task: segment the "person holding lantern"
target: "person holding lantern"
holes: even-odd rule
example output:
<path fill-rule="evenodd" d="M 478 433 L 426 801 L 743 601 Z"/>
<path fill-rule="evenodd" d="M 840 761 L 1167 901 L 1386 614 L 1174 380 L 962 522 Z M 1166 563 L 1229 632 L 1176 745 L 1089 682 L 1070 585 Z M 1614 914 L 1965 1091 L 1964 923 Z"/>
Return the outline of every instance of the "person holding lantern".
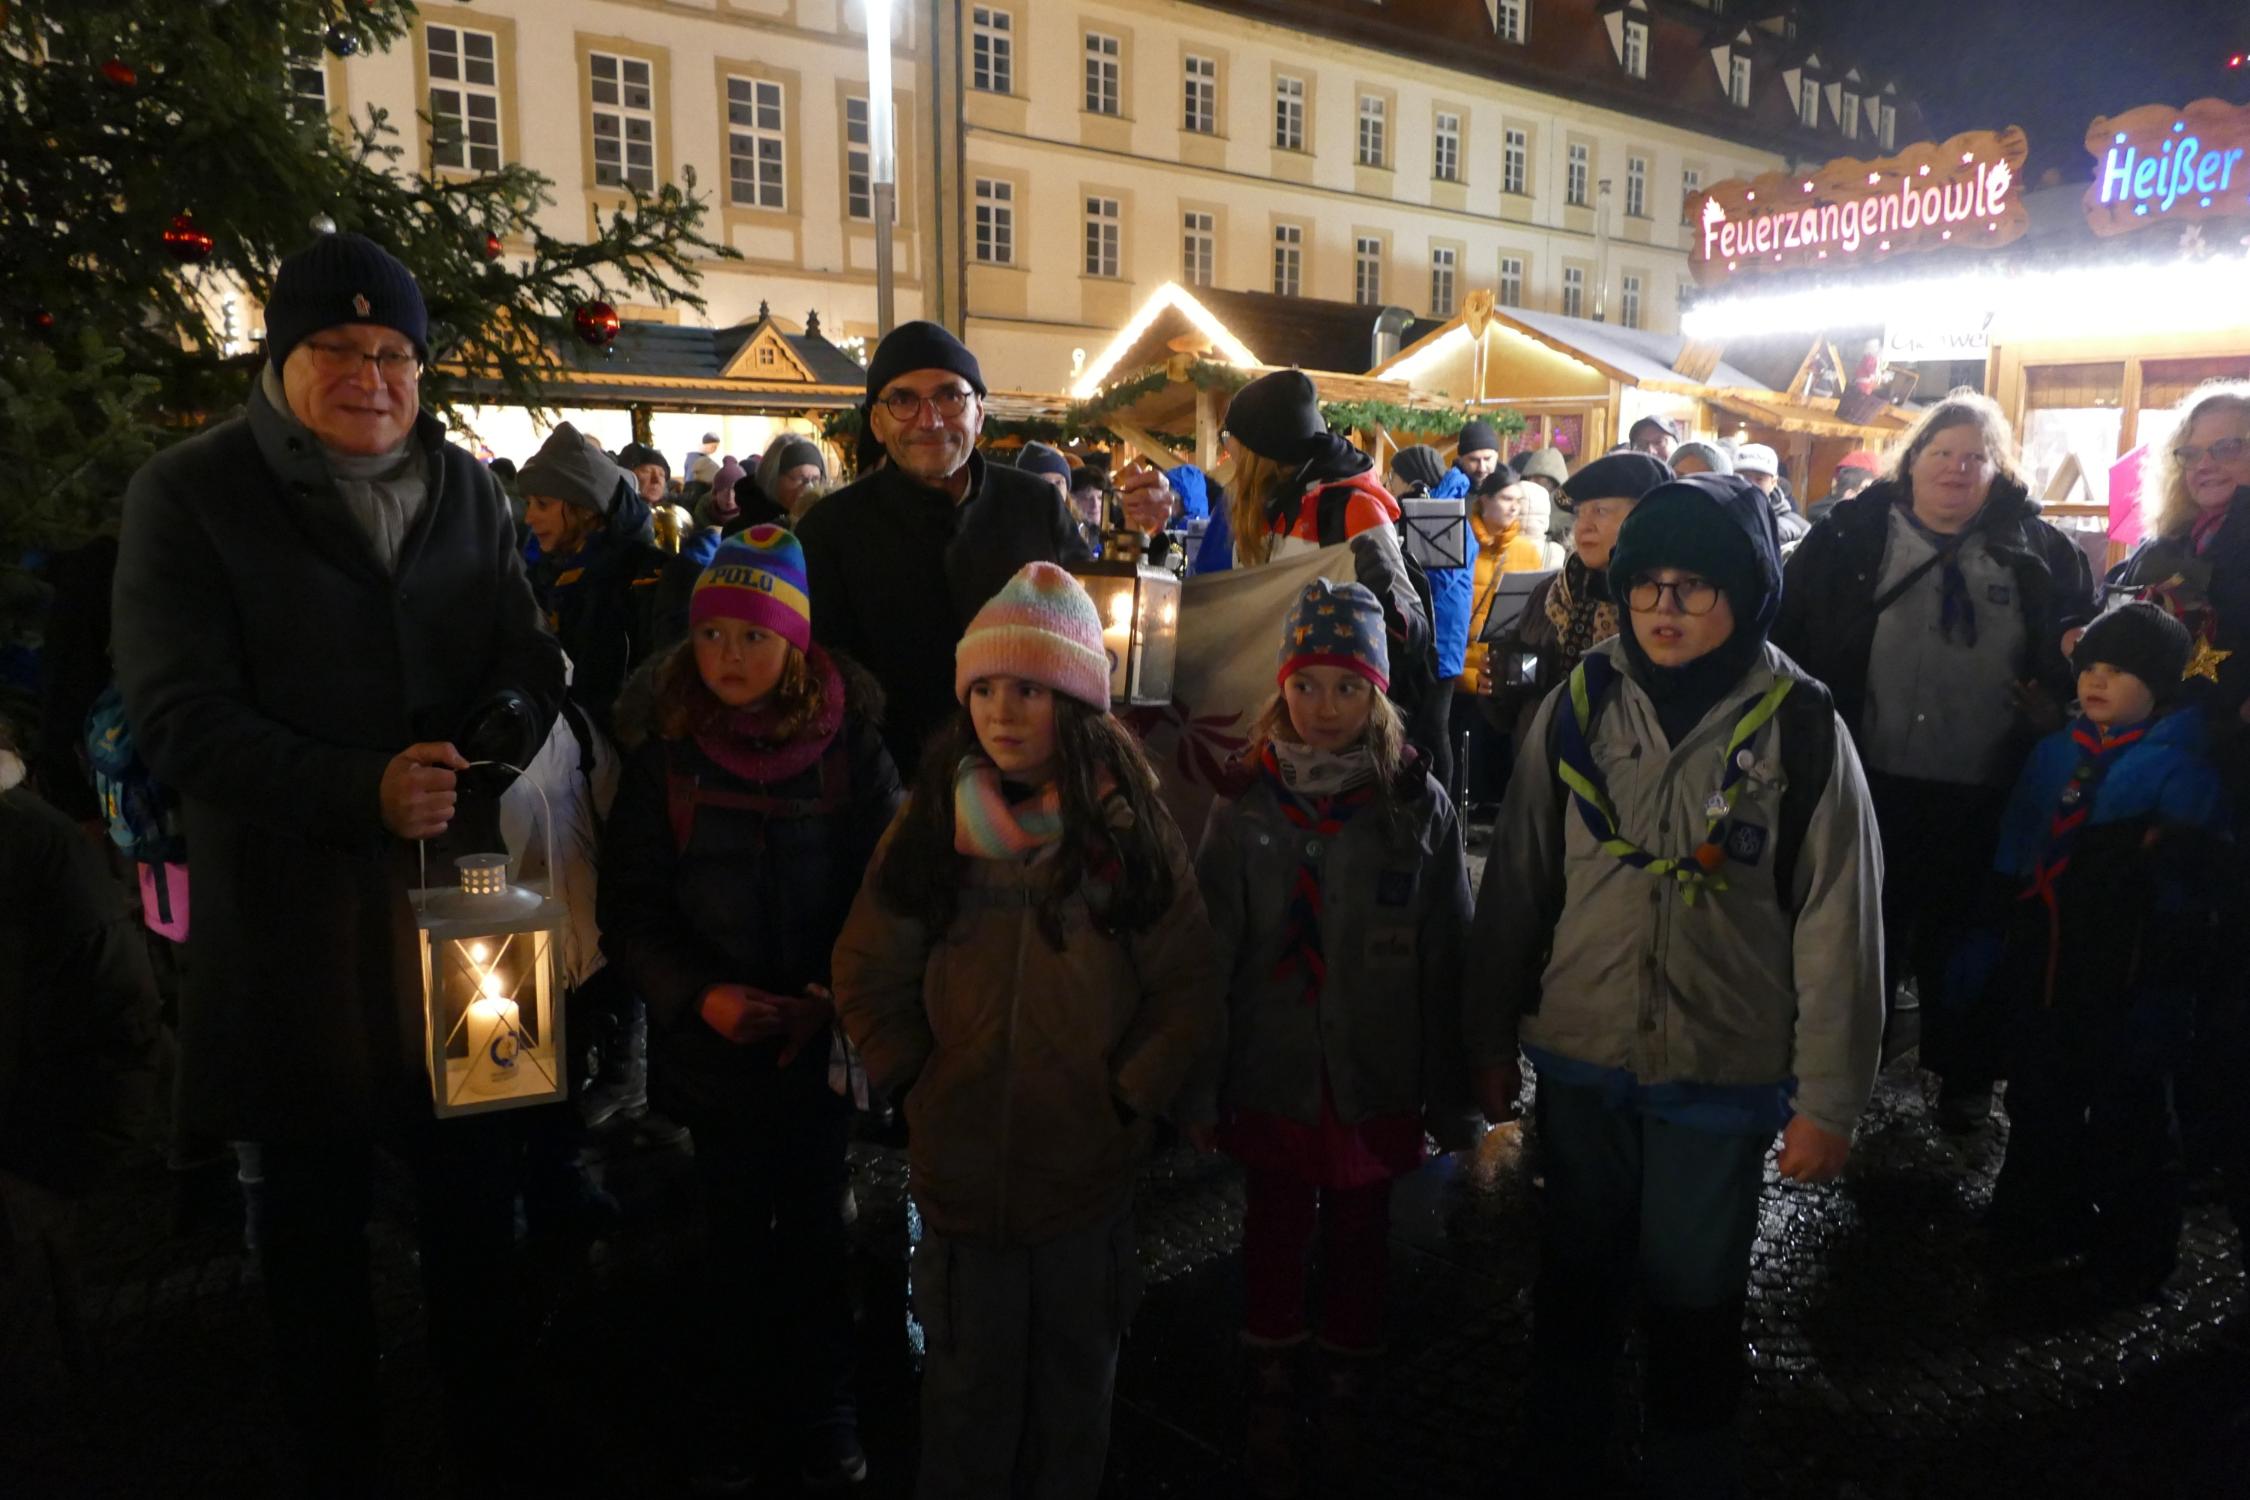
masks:
<path fill-rule="evenodd" d="M 263 1281 L 275 1328 L 280 1380 L 313 1486 L 344 1493 L 380 1484 L 376 1328 L 366 1237 L 379 1144 L 399 1149 L 415 1173 L 431 1339 L 465 1455 L 518 1465 L 519 1446 L 484 1442 L 487 1400 L 515 1338 L 495 1292 L 508 1286 L 517 1121 L 508 1113 L 437 1121 L 425 1068 L 421 974 L 409 888 L 418 883 L 414 841 L 439 838 L 468 810 L 458 778 L 474 759 L 525 765 L 544 739 L 564 693 L 561 649 L 544 627 L 517 553 L 511 520 L 487 471 L 419 407 L 419 375 L 430 349 L 426 304 L 410 269 L 365 237 L 337 232 L 282 261 L 266 311 L 267 354 L 244 413 L 158 454 L 138 471 L 128 493 L 115 595 L 114 657 L 126 706 L 150 770 L 179 794 L 196 861 L 197 908 L 180 1023 L 179 1104 L 190 1129 L 264 1145 Z M 497 811 L 489 797 L 478 810 L 492 821 L 480 847 L 497 848 Z"/>

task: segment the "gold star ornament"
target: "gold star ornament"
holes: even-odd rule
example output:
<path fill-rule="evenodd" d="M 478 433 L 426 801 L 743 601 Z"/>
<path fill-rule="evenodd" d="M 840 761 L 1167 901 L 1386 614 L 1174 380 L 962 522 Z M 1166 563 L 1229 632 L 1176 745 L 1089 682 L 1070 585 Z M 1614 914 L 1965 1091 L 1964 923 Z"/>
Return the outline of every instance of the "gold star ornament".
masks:
<path fill-rule="evenodd" d="M 2216 649 L 2208 638 L 2197 637 L 2193 655 L 2182 674 L 2182 681 L 2197 678 L 2202 678 L 2216 684 L 2218 680 L 2218 667 L 2232 656 L 2233 652 Z"/>

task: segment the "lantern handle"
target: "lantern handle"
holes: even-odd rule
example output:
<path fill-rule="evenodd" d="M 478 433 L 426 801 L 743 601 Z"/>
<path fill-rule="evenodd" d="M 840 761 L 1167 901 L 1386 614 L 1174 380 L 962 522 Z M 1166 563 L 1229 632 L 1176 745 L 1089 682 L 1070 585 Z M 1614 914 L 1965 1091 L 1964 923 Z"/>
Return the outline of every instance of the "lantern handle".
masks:
<path fill-rule="evenodd" d="M 542 787 L 522 769 L 497 759 L 470 761 L 463 770 L 489 766 L 513 773 L 520 783 L 528 785 L 538 797 L 542 813 L 547 859 L 546 897 L 559 900 L 559 879 L 555 853 L 555 824 L 550 800 Z M 427 840 L 417 840 L 419 879 L 414 904 L 418 915 L 424 912 L 427 893 Z"/>

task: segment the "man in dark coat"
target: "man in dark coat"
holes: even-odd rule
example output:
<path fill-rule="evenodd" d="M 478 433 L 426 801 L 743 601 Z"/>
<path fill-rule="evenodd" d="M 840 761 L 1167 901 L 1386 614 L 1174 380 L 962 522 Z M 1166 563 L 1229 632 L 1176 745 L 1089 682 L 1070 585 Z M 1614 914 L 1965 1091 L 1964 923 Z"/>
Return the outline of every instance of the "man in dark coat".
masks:
<path fill-rule="evenodd" d="M 925 739 L 958 710 L 953 691 L 954 650 L 969 620 L 1023 565 L 1034 560 L 1070 564 L 1090 555 L 1063 497 L 1039 476 L 988 463 L 977 449 L 986 385 L 973 353 L 933 322 L 908 322 L 893 330 L 878 347 L 869 367 L 857 480 L 804 515 L 797 530 L 806 558 L 815 639 L 865 665 L 882 685 L 889 707 L 884 737 L 895 762 L 910 780 Z"/>
<path fill-rule="evenodd" d="M 409 270 L 364 237 L 331 233 L 283 262 L 267 310 L 268 359 L 245 412 L 151 459 L 130 486 L 114 605 L 118 676 L 144 760 L 181 798 L 196 891 L 190 977 L 181 1008 L 180 1104 L 188 1127 L 263 1144 L 267 1217 L 261 1253 L 286 1392 L 316 1487 L 348 1489 L 376 1483 L 376 1338 L 366 1239 L 377 1142 L 398 1147 L 416 1172 L 432 1342 L 464 1423 L 488 1421 L 474 1382 L 510 1340 L 493 1296 L 509 1284 L 513 1122 L 509 1113 L 432 1121 L 417 940 L 407 889 L 416 881 L 415 840 L 437 839 L 455 819 L 457 774 L 478 758 L 525 765 L 544 739 L 562 695 L 561 652 L 542 624 L 513 543 L 512 523 L 488 474 L 418 407 L 418 372 L 428 353 L 425 302 Z"/>

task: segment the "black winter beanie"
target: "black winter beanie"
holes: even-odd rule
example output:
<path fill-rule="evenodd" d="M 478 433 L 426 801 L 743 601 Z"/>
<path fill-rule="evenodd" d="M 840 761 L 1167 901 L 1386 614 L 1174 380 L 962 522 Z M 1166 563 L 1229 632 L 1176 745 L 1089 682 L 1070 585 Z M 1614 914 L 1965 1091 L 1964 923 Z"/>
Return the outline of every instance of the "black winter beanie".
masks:
<path fill-rule="evenodd" d="M 1426 489 L 1434 489 L 1444 476 L 1445 467 L 1436 449 L 1428 445 L 1418 444 L 1400 449 L 1393 458 L 1392 471 L 1408 485 L 1419 485 Z"/>
<path fill-rule="evenodd" d="M 1311 443 L 1329 432 L 1320 412 L 1316 386 L 1301 370 L 1276 370 L 1243 386 L 1230 400 L 1224 420 L 1224 429 L 1253 453 L 1282 464 L 1298 463 Z"/>
<path fill-rule="evenodd" d="M 865 392 L 869 406 L 895 379 L 918 370 L 943 370 L 959 376 L 981 397 L 988 393 L 979 363 L 969 349 L 947 329 L 933 321 L 915 320 L 898 325 L 880 341 L 869 364 Z"/>
<path fill-rule="evenodd" d="M 1483 451 L 1499 452 L 1500 444 L 1496 430 L 1490 423 L 1480 419 L 1472 419 L 1464 424 L 1460 431 L 1456 446 L 1457 455 Z"/>
<path fill-rule="evenodd" d="M 2158 703 L 2166 703 L 2179 693 L 2193 649 L 2192 637 L 2183 623 L 2156 604 L 2137 600 L 2102 616 L 2084 631 L 2071 658 L 2075 669 L 2083 673 L 2099 661 L 2142 680 Z"/>
<path fill-rule="evenodd" d="M 389 328 L 407 337 L 422 360 L 429 357 L 426 303 L 415 277 L 402 262 L 372 241 L 355 233 L 328 233 L 282 261 L 265 311 L 267 356 L 278 374 L 291 351 L 306 338 L 330 327 L 357 324 Z"/>
<path fill-rule="evenodd" d="M 1640 500 L 1619 530 L 1609 568 L 1616 596 L 1623 600 L 1633 579 L 1666 567 L 1693 573 L 1719 587 L 1727 596 L 1739 630 L 1765 636 L 1779 602 L 1779 565 L 1769 542 L 1765 558 L 1745 527 L 1747 521 L 1763 521 L 1764 497 L 1738 476 L 1697 475 L 1658 487 Z"/>

